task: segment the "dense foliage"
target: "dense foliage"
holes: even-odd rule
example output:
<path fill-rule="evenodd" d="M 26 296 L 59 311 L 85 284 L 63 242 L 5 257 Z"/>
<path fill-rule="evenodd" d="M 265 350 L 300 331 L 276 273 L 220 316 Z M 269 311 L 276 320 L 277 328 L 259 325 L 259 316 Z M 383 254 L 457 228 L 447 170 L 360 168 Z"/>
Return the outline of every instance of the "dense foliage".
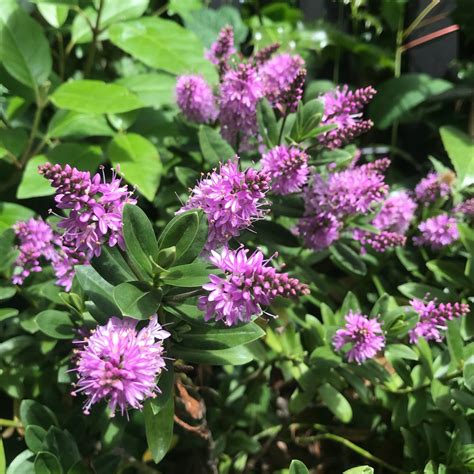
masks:
<path fill-rule="evenodd" d="M 434 0 L 414 19 L 405 0 L 335 2 L 338 21 L 306 21 L 294 2 L 243 1 L 240 11 L 230 5 L 210 10 L 202 0 L 4 0 L 0 7 L 0 422 L 0 472 L 46 474 L 189 472 L 371 473 L 378 472 L 470 473 L 474 470 L 473 412 L 474 408 L 474 227 L 473 65 L 464 54 L 450 66 L 448 81 L 421 73 L 403 74 L 405 53 L 416 46 L 408 41 L 440 3 Z M 452 16 L 461 25 L 462 47 L 471 47 L 474 29 L 465 0 L 459 0 Z"/>

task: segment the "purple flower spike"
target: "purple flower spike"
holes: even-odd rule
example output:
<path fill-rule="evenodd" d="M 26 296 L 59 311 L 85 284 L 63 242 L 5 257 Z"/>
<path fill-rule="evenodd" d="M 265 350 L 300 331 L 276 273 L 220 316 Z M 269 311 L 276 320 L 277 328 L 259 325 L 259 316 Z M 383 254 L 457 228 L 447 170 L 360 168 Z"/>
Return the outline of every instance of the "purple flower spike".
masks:
<path fill-rule="evenodd" d="M 457 222 L 455 218 L 451 217 L 447 214 L 442 214 L 423 221 L 418 227 L 418 228 L 422 235 L 414 238 L 414 244 L 422 246 L 429 246 L 434 250 L 436 250 L 451 244 L 459 239 L 459 232 L 457 226 Z"/>
<path fill-rule="evenodd" d="M 212 122 L 217 118 L 218 112 L 212 90 L 208 83 L 200 76 L 195 75 L 184 75 L 178 77 L 176 88 L 176 101 L 182 113 L 188 120 L 199 123 L 207 123 Z"/>
<path fill-rule="evenodd" d="M 234 45 L 234 34 L 232 26 L 228 25 L 221 29 L 217 40 L 211 45 L 211 49 L 206 54 L 206 58 L 218 67 L 220 76 L 228 70 L 228 62 L 231 56 L 237 52 Z"/>
<path fill-rule="evenodd" d="M 370 319 L 364 315 L 350 311 L 346 316 L 346 324 L 344 328 L 338 330 L 334 336 L 333 341 L 334 348 L 339 351 L 347 344 L 351 346 L 346 355 L 349 362 L 355 362 L 360 365 L 366 360 L 375 357 L 378 352 L 384 348 L 385 344 L 385 340 L 380 323 L 375 319 Z"/>
<path fill-rule="evenodd" d="M 351 141 L 356 137 L 370 129 L 373 125 L 371 121 L 362 119 L 362 113 L 365 106 L 374 96 L 376 92 L 372 87 L 361 88 L 351 92 L 346 84 L 341 88 L 328 92 L 322 96 L 325 109 L 321 124 L 324 125 L 337 125 L 337 129 L 332 130 L 323 134 L 319 139 L 321 144 L 330 149 L 338 148 Z"/>
<path fill-rule="evenodd" d="M 474 217 L 474 198 L 470 198 L 456 206 L 454 209 L 454 212 L 462 214 L 470 218 Z"/>
<path fill-rule="evenodd" d="M 437 303 L 436 299 L 426 301 L 426 297 L 425 300 L 414 299 L 410 301 L 410 305 L 419 314 L 419 320 L 416 325 L 409 333 L 409 338 L 411 343 L 416 343 L 419 337 L 423 337 L 427 340 L 433 340 L 440 343 L 444 337 L 443 333 L 447 328 L 447 321 L 464 316 L 470 312 L 469 305 L 462 303 Z"/>
<path fill-rule="evenodd" d="M 308 160 L 308 155 L 301 149 L 284 145 L 280 145 L 272 149 L 262 157 L 262 170 L 269 175 L 272 181 L 272 190 L 275 194 L 284 195 L 300 191 L 306 183 L 308 179 L 309 169 L 307 164 Z"/>
<path fill-rule="evenodd" d="M 410 197 L 408 193 L 404 191 L 393 194 L 384 201 L 380 210 L 376 217 L 372 220 L 372 225 L 381 230 L 395 232 L 401 234 L 405 234 L 408 229 L 413 218 L 417 207 L 416 203 Z"/>
<path fill-rule="evenodd" d="M 264 86 L 264 91 L 265 95 L 273 106 L 277 106 L 281 101 L 282 94 L 290 87 L 300 71 L 304 67 L 305 63 L 303 59 L 298 55 L 292 55 L 284 53 L 275 56 L 262 64 L 259 69 L 259 73 L 262 78 Z"/>
<path fill-rule="evenodd" d="M 101 252 L 101 247 L 104 243 L 112 247 L 118 245 L 124 250 L 124 245 L 122 233 L 122 212 L 125 204 L 135 204 L 136 200 L 132 198 L 132 193 L 126 185 L 122 186 L 121 179 L 114 173 L 110 182 L 106 183 L 105 176 L 97 174 L 91 178 L 90 173 L 80 171 L 68 165 L 64 166 L 47 163 L 39 167 L 39 171 L 56 189 L 55 200 L 59 209 L 65 209 L 70 210 L 68 216 L 62 219 L 58 227 L 63 230 L 62 243 L 68 250 L 76 255 L 83 254 L 90 260 L 94 256 L 99 256 Z"/>
<path fill-rule="evenodd" d="M 295 297 L 301 294 L 309 293 L 307 286 L 301 283 L 297 279 L 289 277 L 288 273 L 280 273 L 270 266 L 261 251 L 256 251 L 248 257 L 248 249 L 230 250 L 225 248 L 219 253 L 212 250 L 210 259 L 213 264 L 224 272 L 224 276 L 210 275 L 210 282 L 202 287 L 210 293 L 200 297 L 198 307 L 205 311 L 205 319 L 223 320 L 226 325 L 231 326 L 236 324 L 249 322 L 252 316 L 262 314 L 262 306 L 269 306 L 277 296 L 288 297 Z"/>
<path fill-rule="evenodd" d="M 418 202 L 426 206 L 436 201 L 437 199 L 448 196 L 451 192 L 451 187 L 449 183 L 451 173 L 444 175 L 440 175 L 434 172 L 431 172 L 417 184 L 415 188 L 415 196 Z"/>
<path fill-rule="evenodd" d="M 224 76 L 220 92 L 220 118 L 222 136 L 234 147 L 238 145 L 243 149 L 248 146 L 248 139 L 257 134 L 257 126 L 256 113 L 258 101 L 263 97 L 263 84 L 255 68 L 249 64 L 239 64 L 237 70 L 229 70 Z"/>
<path fill-rule="evenodd" d="M 206 250 L 212 250 L 226 243 L 230 238 L 239 236 L 241 230 L 249 227 L 253 221 L 264 217 L 267 211 L 263 208 L 267 203 L 265 195 L 269 189 L 270 179 L 266 173 L 257 171 L 251 168 L 244 171 L 239 170 L 238 159 L 221 166 L 219 172 L 214 171 L 201 180 L 192 191 L 189 199 L 185 206 L 181 208 L 180 212 L 192 209 L 201 209 L 206 213 L 209 224 L 209 235 Z"/>
<path fill-rule="evenodd" d="M 341 230 L 343 226 L 341 222 L 332 214 L 329 212 L 320 212 L 310 216 L 301 218 L 295 230 L 297 235 L 301 236 L 304 241 L 306 247 L 310 248 L 316 251 L 320 251 L 326 249 L 333 243 L 339 239 Z"/>
<path fill-rule="evenodd" d="M 278 43 L 273 43 L 266 47 L 261 49 L 253 55 L 253 59 L 256 66 L 259 67 L 269 60 L 273 55 L 280 47 L 281 45 Z"/>
<path fill-rule="evenodd" d="M 159 389 L 156 384 L 156 378 L 161 372 L 165 366 L 163 340 L 171 335 L 158 324 L 156 315 L 151 318 L 147 326 L 138 331 L 136 327 L 138 321 L 130 318 L 122 319 L 113 316 L 106 325 L 97 327 L 90 336 L 82 341 L 75 341 L 81 347 L 76 350 L 75 358 L 77 367 L 73 370 L 77 372 L 78 378 L 73 395 L 84 393 L 87 398 L 84 408 L 84 413 L 89 414 L 92 405 L 106 399 L 113 416 L 115 411 L 119 409 L 122 415 L 127 412 L 127 408 L 141 409 L 143 401 L 151 397 L 155 397 Z"/>

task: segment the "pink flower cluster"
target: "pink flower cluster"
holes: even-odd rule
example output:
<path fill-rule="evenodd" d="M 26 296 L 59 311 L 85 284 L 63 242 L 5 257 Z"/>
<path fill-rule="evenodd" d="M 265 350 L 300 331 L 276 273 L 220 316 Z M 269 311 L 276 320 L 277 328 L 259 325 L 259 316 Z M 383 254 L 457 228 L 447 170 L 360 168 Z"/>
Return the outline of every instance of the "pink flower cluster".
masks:
<path fill-rule="evenodd" d="M 78 378 L 73 395 L 83 393 L 87 398 L 84 408 L 84 413 L 89 414 L 92 405 L 106 399 L 113 416 L 117 408 L 124 414 L 128 407 L 141 410 L 143 401 L 151 397 L 155 397 L 159 389 L 156 383 L 156 379 L 165 366 L 163 340 L 171 335 L 162 328 L 154 315 L 146 326 L 137 331 L 138 321 L 130 318 L 120 319 L 116 317 L 111 317 L 106 325 L 97 327 L 90 336 L 76 343 L 80 348 L 75 351 L 76 366 L 74 370 L 77 374 Z"/>
<path fill-rule="evenodd" d="M 349 346 L 346 356 L 348 361 L 360 364 L 366 360 L 375 357 L 377 353 L 383 349 L 385 345 L 385 338 L 380 324 L 376 319 L 372 319 L 362 314 L 349 311 L 345 318 L 346 322 L 345 327 L 337 330 L 333 338 L 333 345 L 336 351 L 342 350 L 345 346 Z"/>
<path fill-rule="evenodd" d="M 426 297 L 425 300 L 414 299 L 410 301 L 410 305 L 418 315 L 419 319 L 415 327 L 409 333 L 410 342 L 415 344 L 420 336 L 428 340 L 433 340 L 437 342 L 441 342 L 443 338 L 442 331 L 446 330 L 448 321 L 457 318 L 464 316 L 470 312 L 469 304 L 461 303 L 438 303 L 436 299 L 426 301 Z"/>
<path fill-rule="evenodd" d="M 415 188 L 415 196 L 418 202 L 426 206 L 434 202 L 438 199 L 448 196 L 451 192 L 451 188 L 448 182 L 443 181 L 443 177 L 437 173 L 431 172 L 417 184 Z"/>
<path fill-rule="evenodd" d="M 440 215 L 430 218 L 420 223 L 418 229 L 422 235 L 413 238 L 414 243 L 421 246 L 423 245 L 430 246 L 434 251 L 451 244 L 459 239 L 459 232 L 457 226 L 457 220 L 447 214 L 440 214 Z"/>
<path fill-rule="evenodd" d="M 214 274 L 210 275 L 210 282 L 203 286 L 203 289 L 210 293 L 199 298 L 199 308 L 205 311 L 205 319 L 223 320 L 226 325 L 231 326 L 241 322 L 245 323 L 250 321 L 251 317 L 262 313 L 262 306 L 269 306 L 277 296 L 291 297 L 309 293 L 308 287 L 295 278 L 290 277 L 287 273 L 280 273 L 270 266 L 268 261 L 264 259 L 262 252 L 256 251 L 249 256 L 247 249 L 231 250 L 225 248 L 219 253 L 212 250 L 210 261 L 223 272 L 224 276 Z"/>
<path fill-rule="evenodd" d="M 209 224 L 209 234 L 206 249 L 211 250 L 226 243 L 233 237 L 237 237 L 243 229 L 248 228 L 254 220 L 264 217 L 267 211 L 263 208 L 267 203 L 265 195 L 269 189 L 270 181 L 267 174 L 251 168 L 240 172 L 238 159 L 220 166 L 219 171 L 212 171 L 195 186 L 187 202 L 178 212 L 194 209 L 201 209 L 206 213 Z"/>

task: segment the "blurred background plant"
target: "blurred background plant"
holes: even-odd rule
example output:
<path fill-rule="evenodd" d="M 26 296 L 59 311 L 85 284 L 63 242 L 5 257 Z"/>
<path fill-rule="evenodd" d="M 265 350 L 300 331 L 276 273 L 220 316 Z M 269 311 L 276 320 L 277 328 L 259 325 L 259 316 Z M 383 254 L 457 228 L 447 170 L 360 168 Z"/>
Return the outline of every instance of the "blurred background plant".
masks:
<path fill-rule="evenodd" d="M 219 75 L 204 55 L 226 24 L 233 27 L 236 46 L 245 57 L 277 42 L 283 51 L 301 55 L 306 63 L 307 77 L 304 98 L 306 104 L 341 83 L 356 88 L 371 85 L 378 91 L 367 110 L 374 127 L 356 141 L 364 159 L 389 155 L 392 161 L 387 179 L 397 189 L 411 189 L 432 169 L 449 182 L 451 195 L 418 212 L 417 219 L 432 217 L 470 197 L 474 180 L 474 15 L 471 0 L 347 0 L 206 2 L 199 0 L 33 0 L 4 0 L 0 8 L 0 261 L 0 422 L 5 453 L 0 448 L 0 464 L 10 464 L 9 474 L 37 472 L 222 472 L 306 472 L 301 460 L 314 472 L 382 473 L 386 472 L 465 473 L 474 471 L 472 424 L 474 404 L 474 318 L 470 315 L 448 323 L 445 344 L 407 343 L 417 315 L 407 304 L 428 294 L 442 301 L 472 302 L 474 235 L 471 218 L 459 226 L 460 242 L 438 253 L 407 246 L 384 254 L 365 253 L 348 237 L 320 252 L 301 248 L 291 229 L 304 204 L 293 197 L 273 199 L 273 220 L 262 221 L 241 238 L 248 244 L 265 250 L 311 286 L 311 294 L 292 304 L 278 299 L 270 311 L 279 318 L 261 323 L 267 335 L 249 346 L 253 362 L 236 366 L 176 362 L 174 434 L 157 425 L 151 435 L 156 442 L 150 451 L 144 431 L 146 411 L 110 419 L 103 409 L 86 418 L 70 395 L 70 355 L 74 324 L 62 320 L 60 329 L 43 314 L 47 311 L 84 315 L 84 293 L 59 293 L 50 268 L 31 277 L 26 286 L 12 285 L 10 276 L 17 253 L 12 225 L 38 214 L 46 218 L 55 192 L 36 169 L 47 162 L 94 171 L 101 165 L 116 167 L 137 190 L 136 196 L 159 236 L 201 175 L 236 153 L 211 125 L 197 125 L 182 117 L 175 99 L 176 76 L 196 72 L 215 86 Z M 360 365 L 345 362 L 330 343 L 349 311 L 380 317 L 387 343 L 386 354 Z M 333 161 L 342 169 L 356 154 L 354 146 L 311 154 L 311 164 L 322 166 Z M 260 111 L 260 132 L 267 130 L 272 118 Z M 243 153 L 242 161 L 248 165 L 255 157 Z M 157 468 L 151 460 L 164 458 Z"/>

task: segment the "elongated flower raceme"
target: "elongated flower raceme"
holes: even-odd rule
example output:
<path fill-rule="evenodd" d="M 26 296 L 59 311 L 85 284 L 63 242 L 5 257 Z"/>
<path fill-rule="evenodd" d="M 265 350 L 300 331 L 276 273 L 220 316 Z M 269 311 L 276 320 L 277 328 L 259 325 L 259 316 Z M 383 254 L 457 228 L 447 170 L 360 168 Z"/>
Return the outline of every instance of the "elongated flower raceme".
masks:
<path fill-rule="evenodd" d="M 380 323 L 375 319 L 371 319 L 364 315 L 350 311 L 345 317 L 346 323 L 345 327 L 338 330 L 334 336 L 333 343 L 334 348 L 338 351 L 342 350 L 346 345 L 350 347 L 346 354 L 347 360 L 361 365 L 365 360 L 375 357 L 377 353 L 383 349 L 385 345 L 385 338 Z"/>
<path fill-rule="evenodd" d="M 263 313 L 262 306 L 269 306 L 277 296 L 288 297 L 295 297 L 299 295 L 309 293 L 308 287 L 286 273 L 280 273 L 270 266 L 261 251 L 256 251 L 250 255 L 248 249 L 230 250 L 225 248 L 219 253 L 212 250 L 210 260 L 215 266 L 224 272 L 224 276 L 210 275 L 210 282 L 202 287 L 210 293 L 200 297 L 198 307 L 205 311 L 205 319 L 223 320 L 226 325 L 231 326 L 236 324 L 249 322 L 252 316 Z"/>
<path fill-rule="evenodd" d="M 239 236 L 241 230 L 249 227 L 254 220 L 264 217 L 267 211 L 264 207 L 267 203 L 265 196 L 270 187 L 269 176 L 265 173 L 251 168 L 240 172 L 237 159 L 220 166 L 219 171 L 214 171 L 201 180 L 191 192 L 189 200 L 178 212 L 193 209 L 201 209 L 206 213 L 209 224 L 209 235 L 206 249 L 212 250 L 226 243 L 230 238 Z"/>
<path fill-rule="evenodd" d="M 473 218 L 474 216 L 474 198 L 471 198 L 464 201 L 458 205 L 452 210 L 455 212 L 461 214 L 469 218 Z"/>
<path fill-rule="evenodd" d="M 379 212 L 370 223 L 379 230 L 379 233 L 358 229 L 354 230 L 354 238 L 360 241 L 364 249 L 369 246 L 378 252 L 383 252 L 390 248 L 405 245 L 406 239 L 405 234 L 409 227 L 414 216 L 417 205 L 405 191 L 393 194 L 384 201 Z"/>
<path fill-rule="evenodd" d="M 263 96 L 263 86 L 262 81 L 254 67 L 249 64 L 239 64 L 236 70 L 230 70 L 224 75 L 220 90 L 220 113 L 219 117 L 222 136 L 232 145 L 245 149 L 248 145 L 249 138 L 257 135 L 257 129 L 256 110 L 258 102 Z"/>
<path fill-rule="evenodd" d="M 418 315 L 419 319 L 415 327 L 409 333 L 409 338 L 411 343 L 416 343 L 421 336 L 427 340 L 433 340 L 440 343 L 444 337 L 444 332 L 447 328 L 447 321 L 467 315 L 470 311 L 469 305 L 462 303 L 438 303 L 436 299 L 429 300 L 427 296 L 424 300 L 414 299 L 410 301 L 410 305 Z"/>
<path fill-rule="evenodd" d="M 228 25 L 222 28 L 216 41 L 211 46 L 210 50 L 206 54 L 206 58 L 218 67 L 219 73 L 220 76 L 228 70 L 228 62 L 231 56 L 237 52 L 234 45 L 234 34 L 232 26 Z"/>
<path fill-rule="evenodd" d="M 306 187 L 303 196 L 305 203 L 305 214 L 296 227 L 296 233 L 302 236 L 306 246 L 318 251 L 326 248 L 325 243 L 329 245 L 339 238 L 339 233 L 344 226 L 344 219 L 357 215 L 365 215 L 373 211 L 378 204 L 383 201 L 388 191 L 388 187 L 385 183 L 384 172 L 391 162 L 384 158 L 370 163 L 329 174 L 326 178 L 318 174 L 313 175 L 310 185 Z"/>
<path fill-rule="evenodd" d="M 113 316 L 106 325 L 97 327 L 88 338 L 76 342 L 79 347 L 75 353 L 76 366 L 73 370 L 77 373 L 78 379 L 73 394 L 83 393 L 87 398 L 84 408 L 84 413 L 89 414 L 92 405 L 103 400 L 107 402 L 113 416 L 117 409 L 123 414 L 130 408 L 141 409 L 143 401 L 151 397 L 155 397 L 159 390 L 156 379 L 165 366 L 163 340 L 171 335 L 159 325 L 155 314 L 144 328 L 140 330 L 136 328 L 138 321 L 130 318 L 122 319 Z"/>
<path fill-rule="evenodd" d="M 262 158 L 262 170 L 270 176 L 272 183 L 272 190 L 275 194 L 284 195 L 300 191 L 307 181 L 309 172 L 308 164 L 308 155 L 301 149 L 284 145 L 280 145 L 268 151 Z"/>
<path fill-rule="evenodd" d="M 373 125 L 371 121 L 362 119 L 362 113 L 364 108 L 374 96 L 376 92 L 372 87 L 361 88 L 351 92 L 346 84 L 341 88 L 328 92 L 321 97 L 324 104 L 324 113 L 321 124 L 324 125 L 337 125 L 336 129 L 327 132 L 320 136 L 319 140 L 321 144 L 330 149 L 338 148 L 349 142 L 361 134 L 369 130 Z"/>
<path fill-rule="evenodd" d="M 448 196 L 451 192 L 450 182 L 454 179 L 451 173 L 446 173 L 443 175 L 433 172 L 431 172 L 417 184 L 415 188 L 415 196 L 418 202 L 426 206 L 433 203 L 438 199 Z"/>
<path fill-rule="evenodd" d="M 125 204 L 135 204 L 136 200 L 132 198 L 132 193 L 126 185 L 122 185 L 121 179 L 114 173 L 109 183 L 98 173 L 91 177 L 89 172 L 83 172 L 69 166 L 53 165 L 48 163 L 39 167 L 41 174 L 50 181 L 52 186 L 56 188 L 55 202 L 58 208 L 69 211 L 67 217 L 63 218 L 57 227 L 64 231 L 62 237 L 63 245 L 75 253 L 84 253 L 88 259 L 100 255 L 102 245 L 119 246 L 124 250 L 124 245 L 122 233 L 122 212 Z"/>
<path fill-rule="evenodd" d="M 277 106 L 281 101 L 281 96 L 293 82 L 296 77 L 305 64 L 304 60 L 298 55 L 283 54 L 279 54 L 264 62 L 259 68 L 259 73 L 263 81 L 264 93 L 273 106 Z"/>
<path fill-rule="evenodd" d="M 176 85 L 176 101 L 182 113 L 188 120 L 199 123 L 207 123 L 212 122 L 217 118 L 218 112 L 212 90 L 208 83 L 200 75 L 184 75 L 178 77 Z"/>
<path fill-rule="evenodd" d="M 459 239 L 459 232 L 457 226 L 457 220 L 447 214 L 440 214 L 440 215 L 430 218 L 420 223 L 418 229 L 422 235 L 413 238 L 414 244 L 421 246 L 430 246 L 434 251 L 453 243 Z"/>
<path fill-rule="evenodd" d="M 71 252 L 63 243 L 61 236 L 47 223 L 40 218 L 36 219 L 33 218 L 27 221 L 18 222 L 14 227 L 15 234 L 19 242 L 17 247 L 19 254 L 15 262 L 15 268 L 12 280 L 14 284 L 22 285 L 27 277 L 32 273 L 41 272 L 43 269 L 43 264 L 50 263 L 55 271 L 58 285 L 62 286 L 69 292 L 74 274 L 74 265 L 85 263 L 85 256 L 81 253 Z"/>

